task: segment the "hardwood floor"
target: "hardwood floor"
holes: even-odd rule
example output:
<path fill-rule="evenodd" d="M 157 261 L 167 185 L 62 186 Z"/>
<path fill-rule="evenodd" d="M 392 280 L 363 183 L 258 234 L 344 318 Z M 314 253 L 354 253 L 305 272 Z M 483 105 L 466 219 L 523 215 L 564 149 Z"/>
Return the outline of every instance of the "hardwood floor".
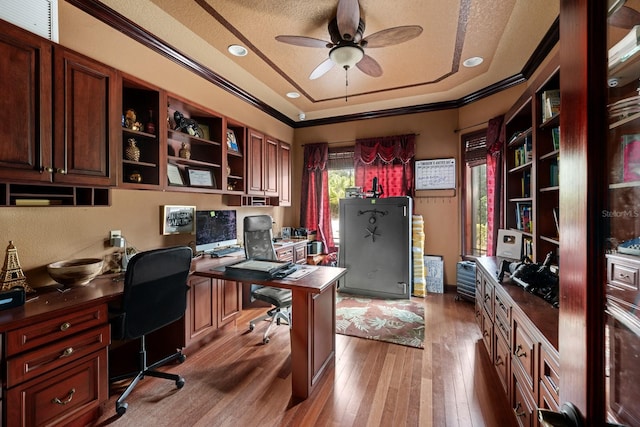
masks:
<path fill-rule="evenodd" d="M 326 375 L 310 398 L 302 402 L 291 402 L 291 395 L 288 327 L 280 326 L 272 334 L 270 343 L 262 346 L 261 335 L 267 324 L 257 326 L 255 332 L 248 332 L 248 320 L 262 313 L 264 308 L 245 310 L 236 326 L 229 328 L 222 336 L 188 357 L 184 363 L 168 366 L 167 370 L 180 373 L 186 380 L 184 388 L 177 390 L 173 382 L 149 377 L 141 381 L 128 399 L 129 408 L 121 418 L 115 414 L 116 395 L 112 394 L 102 417 L 93 426 L 413 426 L 501 426 L 516 426 L 515 418 L 483 346 L 479 329 L 473 316 L 473 303 L 454 300 L 455 294 L 430 294 L 425 300 L 425 349 L 420 349 L 337 335 L 335 369 Z"/>

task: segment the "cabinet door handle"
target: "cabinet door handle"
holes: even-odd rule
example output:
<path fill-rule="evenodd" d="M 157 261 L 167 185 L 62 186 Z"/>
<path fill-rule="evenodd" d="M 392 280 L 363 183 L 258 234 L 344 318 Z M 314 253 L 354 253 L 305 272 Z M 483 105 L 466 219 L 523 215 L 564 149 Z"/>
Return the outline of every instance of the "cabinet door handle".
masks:
<path fill-rule="evenodd" d="M 496 357 L 495 366 L 499 366 L 503 364 L 504 363 L 501 356 L 497 355 L 499 356 Z"/>
<path fill-rule="evenodd" d="M 75 388 L 72 388 L 64 399 L 62 400 L 58 398 L 57 397 L 52 399 L 52 403 L 59 405 L 65 405 L 71 402 L 74 394 L 75 392 Z"/>
<path fill-rule="evenodd" d="M 60 356 L 60 358 L 63 358 L 71 356 L 73 354 L 74 350 L 72 347 L 67 347 Z"/>
<path fill-rule="evenodd" d="M 48 166 L 42 166 L 40 172 L 43 173 L 45 172 L 52 173 L 54 172 L 54 169 L 52 167 Z"/>
<path fill-rule="evenodd" d="M 521 357 L 526 357 L 527 355 L 527 353 L 525 352 L 519 352 L 522 350 L 522 346 L 519 344 L 518 344 L 514 352 L 514 354 L 515 356 L 520 358 Z"/>
<path fill-rule="evenodd" d="M 527 414 L 523 411 L 518 412 L 522 406 L 520 402 L 517 402 L 516 406 L 513 410 L 516 417 L 522 417 L 526 415 Z"/>
<path fill-rule="evenodd" d="M 72 325 L 68 322 L 66 322 L 60 325 L 60 329 L 61 331 L 65 331 L 69 329 L 71 326 Z"/>
<path fill-rule="evenodd" d="M 60 174 L 65 175 L 67 174 L 67 170 L 62 168 L 56 168 L 55 171 L 55 173 L 59 173 Z"/>

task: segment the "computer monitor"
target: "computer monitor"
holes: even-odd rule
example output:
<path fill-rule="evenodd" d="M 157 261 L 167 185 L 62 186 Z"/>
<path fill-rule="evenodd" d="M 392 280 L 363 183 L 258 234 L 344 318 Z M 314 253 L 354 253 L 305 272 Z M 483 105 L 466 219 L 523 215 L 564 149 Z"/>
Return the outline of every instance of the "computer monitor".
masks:
<path fill-rule="evenodd" d="M 196 252 L 208 252 L 217 248 L 229 246 L 238 244 L 237 233 L 237 229 L 236 210 L 196 210 Z"/>

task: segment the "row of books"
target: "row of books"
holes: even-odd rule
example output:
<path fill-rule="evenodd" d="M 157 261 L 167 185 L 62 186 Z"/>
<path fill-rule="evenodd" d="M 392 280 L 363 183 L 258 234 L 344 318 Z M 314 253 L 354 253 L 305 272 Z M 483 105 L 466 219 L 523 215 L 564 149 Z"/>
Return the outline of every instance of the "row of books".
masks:
<path fill-rule="evenodd" d="M 514 150 L 514 157 L 515 155 L 514 163 L 515 167 L 528 163 L 532 161 L 532 139 L 530 134 L 524 139 L 523 145 Z"/>
<path fill-rule="evenodd" d="M 530 189 L 531 187 L 530 182 L 531 172 L 529 171 L 525 171 L 521 179 L 521 197 L 525 198 L 531 196 Z"/>
<path fill-rule="evenodd" d="M 550 163 L 550 186 L 559 186 L 559 160 L 554 163 Z"/>
<path fill-rule="evenodd" d="M 552 135 L 553 149 L 555 150 L 559 150 L 560 146 L 560 127 L 556 127 L 552 128 Z"/>
<path fill-rule="evenodd" d="M 548 90 L 544 91 L 541 95 L 542 113 L 542 122 L 545 122 L 560 112 L 560 92 L 559 88 L 554 90 Z"/>
<path fill-rule="evenodd" d="M 533 259 L 534 254 L 533 247 L 533 239 L 527 236 L 524 236 L 522 242 L 522 249 L 523 257 L 526 257 L 530 259 Z"/>
<path fill-rule="evenodd" d="M 521 231 L 531 233 L 533 229 L 533 216 L 531 204 L 526 202 L 520 202 L 516 204 L 516 228 Z"/>

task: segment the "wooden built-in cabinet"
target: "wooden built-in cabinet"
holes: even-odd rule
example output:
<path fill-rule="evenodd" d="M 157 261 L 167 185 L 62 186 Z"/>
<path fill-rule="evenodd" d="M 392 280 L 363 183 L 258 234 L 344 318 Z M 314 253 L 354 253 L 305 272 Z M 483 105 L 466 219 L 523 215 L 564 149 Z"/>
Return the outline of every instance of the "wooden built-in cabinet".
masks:
<path fill-rule="evenodd" d="M 212 337 L 215 332 L 238 317 L 242 308 L 242 290 L 240 282 L 219 280 L 196 275 L 192 275 L 189 280 L 189 288 L 187 308 L 184 318 L 185 344 L 187 348 Z"/>
<path fill-rule="evenodd" d="M 253 129 L 248 129 L 247 168 L 247 186 L 246 191 L 247 195 L 266 196 L 271 197 L 278 196 L 277 167 L 278 145 L 278 141 Z"/>
<path fill-rule="evenodd" d="M 5 414 L 4 425 L 13 426 L 66 425 L 72 423 L 83 425 L 97 417 L 102 403 L 108 399 L 107 349 L 110 339 L 106 303 L 101 303 L 62 311 L 56 314 L 52 313 L 45 318 L 31 320 L 11 326 L 2 333 L 3 363 L 6 367 L 2 392 L 5 402 L 3 410 Z"/>
<path fill-rule="evenodd" d="M 530 427 L 539 426 L 537 418 L 537 407 L 556 411 L 559 407 L 559 379 L 560 375 L 558 345 L 558 310 L 543 299 L 530 293 L 507 278 L 501 284 L 496 279 L 497 259 L 493 257 L 482 257 L 477 260 L 476 279 L 476 298 L 475 315 L 482 334 L 484 345 L 519 425 Z"/>
<path fill-rule="evenodd" d="M 0 90 L 3 95 L 2 112 L 7 119 L 0 124 L 0 135 L 5 142 L 0 149 L 0 177 L 4 182 L 0 187 L 0 205 L 107 205 L 110 201 L 106 190 L 81 189 L 78 195 L 72 186 L 83 188 L 93 186 L 107 188 L 116 184 L 116 161 L 119 137 L 118 122 L 120 108 L 116 104 L 118 87 L 116 70 L 23 30 L 4 21 L 0 27 L 0 67 L 3 77 L 0 81 Z"/>
<path fill-rule="evenodd" d="M 166 105 L 166 96 L 164 91 L 134 77 L 123 74 L 121 78 L 122 92 L 121 106 L 122 110 L 121 123 L 121 172 L 118 185 L 124 188 L 141 189 L 157 189 L 166 184 L 162 178 L 166 175 L 166 170 L 161 163 L 163 158 L 160 137 L 166 130 L 166 120 L 159 120 L 164 114 L 165 108 L 159 108 L 162 104 Z M 135 122 L 131 123 L 133 115 L 135 115 Z"/>
<path fill-rule="evenodd" d="M 560 118 L 559 89 L 560 81 L 559 60 L 556 55 L 538 78 L 514 105 L 505 116 L 506 147 L 505 152 L 505 196 L 504 205 L 505 228 L 522 231 L 523 237 L 523 245 L 524 255 L 528 256 L 534 261 L 542 262 L 549 251 L 558 254 L 559 242 L 559 174 L 560 157 L 559 153 L 560 137 L 559 129 Z"/>
<path fill-rule="evenodd" d="M 277 157 L 278 171 L 277 175 L 278 181 L 278 206 L 291 206 L 291 153 L 291 147 L 289 144 L 279 141 L 278 144 L 278 153 Z"/>
<path fill-rule="evenodd" d="M 245 160 L 246 146 L 245 142 L 247 134 L 246 127 L 227 118 L 226 123 L 226 143 L 224 146 L 226 154 L 226 167 L 224 171 L 225 177 L 225 189 L 227 194 L 242 194 L 245 190 Z"/>

